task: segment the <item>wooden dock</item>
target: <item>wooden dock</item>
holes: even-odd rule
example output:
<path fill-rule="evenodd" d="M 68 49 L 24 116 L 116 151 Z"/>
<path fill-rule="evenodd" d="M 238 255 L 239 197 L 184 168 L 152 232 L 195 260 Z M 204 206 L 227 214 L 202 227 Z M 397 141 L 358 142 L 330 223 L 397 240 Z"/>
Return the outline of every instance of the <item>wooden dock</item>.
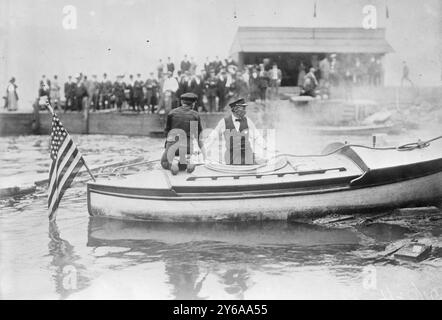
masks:
<path fill-rule="evenodd" d="M 162 135 L 165 127 L 166 115 L 162 114 L 140 114 L 132 112 L 91 112 L 87 115 L 83 112 L 58 112 L 57 114 L 67 131 L 72 134 L 92 134 L 115 135 L 130 135 L 139 136 Z M 37 113 L 0 113 L 0 136 L 9 136 L 39 134 L 46 135 L 50 133 L 52 117 L 47 111 L 41 111 Z M 214 113 L 206 114 L 202 113 L 201 116 L 203 127 L 215 127 L 217 123 L 224 115 L 224 113 Z"/>

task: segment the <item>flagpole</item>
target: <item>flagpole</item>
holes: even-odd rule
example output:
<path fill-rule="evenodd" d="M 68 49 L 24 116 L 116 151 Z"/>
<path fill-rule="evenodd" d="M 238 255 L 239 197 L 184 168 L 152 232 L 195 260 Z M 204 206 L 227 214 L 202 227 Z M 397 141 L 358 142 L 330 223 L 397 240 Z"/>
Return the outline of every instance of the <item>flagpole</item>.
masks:
<path fill-rule="evenodd" d="M 51 114 L 53 115 L 55 114 L 54 110 L 50 104 L 48 99 L 46 102 L 46 105 Z"/>
<path fill-rule="evenodd" d="M 94 176 L 86 163 L 83 156 L 82 157 L 83 163 L 91 177 L 94 182 L 96 182 L 96 180 Z"/>
<path fill-rule="evenodd" d="M 86 162 L 83 156 L 81 156 L 81 158 L 85 167 L 87 170 L 93 181 L 96 182 L 96 180 L 95 176 L 94 176 L 86 163 Z M 52 115 L 55 115 L 55 111 L 54 110 L 50 104 L 49 100 L 47 100 L 46 103 L 46 105 L 48 109 Z"/>

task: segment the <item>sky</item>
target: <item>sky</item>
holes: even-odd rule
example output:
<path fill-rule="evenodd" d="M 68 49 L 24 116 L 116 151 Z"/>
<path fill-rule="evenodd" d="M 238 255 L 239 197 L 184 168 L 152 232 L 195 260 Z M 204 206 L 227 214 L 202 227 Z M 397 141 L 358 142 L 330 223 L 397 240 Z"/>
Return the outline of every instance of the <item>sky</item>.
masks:
<path fill-rule="evenodd" d="M 314 0 L 106 0 L 0 0 L 0 88 L 5 87 L 11 76 L 16 76 L 23 104 L 34 99 L 37 93 L 39 80 L 43 73 L 50 77 L 57 74 L 63 83 L 68 75 L 80 72 L 101 75 L 106 71 L 113 79 L 116 74 L 142 73 L 146 75 L 155 69 L 159 58 L 165 60 L 170 55 L 175 63 L 181 62 L 184 53 L 194 57 L 201 64 L 207 55 L 212 58 L 217 55 L 223 58 L 227 57 L 238 26 L 349 27 L 361 27 L 363 17 L 362 8 L 369 3 L 377 8 L 377 27 L 386 28 L 387 40 L 396 51 L 386 57 L 387 84 L 397 84 L 400 80 L 402 60 L 407 60 L 413 77 L 418 84 L 425 85 L 440 84 L 442 55 L 439 42 L 441 37 L 441 5 L 439 0 L 316 0 L 317 18 L 313 17 Z M 66 29 L 66 6 L 74 6 L 76 11 L 76 29 Z M 386 5 L 389 10 L 390 18 L 386 20 Z"/>

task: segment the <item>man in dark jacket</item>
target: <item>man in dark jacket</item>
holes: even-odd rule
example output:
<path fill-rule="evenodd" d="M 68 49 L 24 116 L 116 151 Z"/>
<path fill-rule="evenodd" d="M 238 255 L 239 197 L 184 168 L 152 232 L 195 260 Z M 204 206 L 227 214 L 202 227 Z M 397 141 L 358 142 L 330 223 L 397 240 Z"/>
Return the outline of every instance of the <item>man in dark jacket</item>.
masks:
<path fill-rule="evenodd" d="M 208 102 L 208 106 L 209 112 L 215 112 L 216 110 L 216 102 L 218 83 L 218 79 L 215 75 L 215 72 L 212 68 L 209 72 L 209 76 L 207 80 L 205 82 L 205 92 Z"/>
<path fill-rule="evenodd" d="M 217 94 L 219 99 L 219 112 L 223 112 L 226 105 L 226 99 L 228 87 L 227 89 L 227 74 L 224 68 L 221 72 L 217 85 L 218 85 L 217 90 L 218 90 Z"/>
<path fill-rule="evenodd" d="M 78 112 L 83 110 L 83 106 L 84 98 L 88 96 L 86 88 L 82 77 L 80 75 L 76 77 L 77 80 L 75 88 L 75 108 Z"/>
<path fill-rule="evenodd" d="M 141 74 L 137 73 L 137 78 L 134 82 L 133 87 L 133 99 L 134 107 L 137 112 L 140 112 L 142 107 L 143 93 L 143 81 L 141 78 Z"/>
<path fill-rule="evenodd" d="M 166 64 L 167 71 L 172 73 L 172 75 L 174 74 L 175 66 L 173 62 L 171 61 L 171 57 L 168 57 L 167 66 Z"/>
<path fill-rule="evenodd" d="M 75 84 L 72 80 L 72 76 L 69 75 L 68 77 L 68 81 L 64 84 L 64 89 L 65 101 L 66 99 L 64 110 L 71 110 L 73 109 L 74 97 L 74 89 Z"/>
<path fill-rule="evenodd" d="M 100 98 L 103 110 L 104 109 L 109 109 L 111 106 L 111 98 L 113 86 L 112 87 L 112 82 L 107 78 L 107 74 L 105 72 L 103 75 L 103 79 L 100 86 Z"/>
<path fill-rule="evenodd" d="M 187 71 L 190 71 L 191 66 L 191 62 L 189 60 L 187 55 L 184 55 L 184 59 L 181 63 L 180 66 L 182 74 L 183 73 Z"/>
<path fill-rule="evenodd" d="M 114 102 L 115 102 L 117 110 L 120 112 L 122 111 L 122 107 L 123 103 L 125 100 L 125 85 L 122 79 L 123 78 L 121 75 L 117 76 L 117 80 L 114 84 L 113 87 L 113 91 L 112 93 Z"/>
<path fill-rule="evenodd" d="M 165 150 L 161 159 L 162 168 L 171 170 L 173 175 L 177 174 L 179 170 L 183 170 L 187 169 L 189 173 L 193 171 L 195 166 L 191 164 L 188 159 L 193 152 L 193 140 L 196 139 L 200 148 L 202 148 L 202 143 L 199 138 L 202 131 L 201 119 L 198 113 L 194 110 L 196 102 L 198 98 L 194 93 L 186 93 L 181 96 L 181 106 L 170 111 L 167 116 L 166 123 L 165 132 L 167 136 L 165 144 Z M 179 163 L 173 158 L 178 155 L 180 158 Z"/>
<path fill-rule="evenodd" d="M 144 98 L 145 102 L 144 103 L 147 107 L 147 111 L 153 113 L 155 113 L 155 107 L 158 103 L 158 94 L 159 84 L 158 80 L 154 78 L 154 74 L 155 73 L 151 72 L 148 79 L 146 81 L 144 85 L 145 91 Z"/>

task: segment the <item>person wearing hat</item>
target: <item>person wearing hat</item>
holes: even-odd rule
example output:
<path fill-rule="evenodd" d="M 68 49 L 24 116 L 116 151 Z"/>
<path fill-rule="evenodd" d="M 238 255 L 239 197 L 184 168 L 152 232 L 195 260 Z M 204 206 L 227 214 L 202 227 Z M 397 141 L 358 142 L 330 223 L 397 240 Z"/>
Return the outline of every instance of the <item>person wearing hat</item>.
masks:
<path fill-rule="evenodd" d="M 125 94 L 124 89 L 125 91 L 125 85 L 123 81 L 123 75 L 117 75 L 117 79 L 113 86 L 112 91 L 112 95 L 114 99 L 114 102 L 118 111 L 120 112 L 122 111 L 122 107 L 125 100 Z"/>
<path fill-rule="evenodd" d="M 175 66 L 173 62 L 171 61 L 171 57 L 168 57 L 167 60 L 167 66 L 166 64 L 167 71 L 172 73 L 172 76 L 175 70 Z"/>
<path fill-rule="evenodd" d="M 202 149 L 202 143 L 199 138 L 202 131 L 201 119 L 197 111 L 193 110 L 199 97 L 193 93 L 186 93 L 180 96 L 181 106 L 170 111 L 167 116 L 166 123 L 165 132 L 167 136 L 165 144 L 165 149 L 161 159 L 162 168 L 171 170 L 172 174 L 176 175 L 178 171 L 187 169 L 187 172 L 191 173 L 195 167 L 193 164 L 188 163 L 186 156 L 193 154 L 193 140 L 196 139 L 200 148 Z M 180 156 L 179 164 L 174 158 L 176 156 Z"/>
<path fill-rule="evenodd" d="M 82 74 L 78 74 L 76 77 L 75 93 L 75 100 L 74 107 L 76 111 L 82 111 L 86 96 L 87 98 L 88 96 L 87 90 L 86 88 L 84 78 Z"/>
<path fill-rule="evenodd" d="M 157 95 L 158 93 L 159 83 L 157 79 L 155 79 L 154 74 L 153 72 L 150 72 L 148 77 L 144 85 L 144 103 L 147 107 L 147 112 L 154 113 L 155 113 L 155 107 L 158 103 L 158 99 Z"/>
<path fill-rule="evenodd" d="M 138 73 L 136 79 L 133 84 L 133 99 L 134 109 L 138 112 L 140 112 L 143 108 L 143 88 L 144 82 L 141 77 L 141 73 Z"/>
<path fill-rule="evenodd" d="M 50 100 L 53 106 L 54 110 L 58 110 L 59 109 L 60 101 L 60 90 L 61 88 L 58 82 L 58 76 L 54 74 L 54 78 L 52 82 L 51 81 L 50 92 Z"/>
<path fill-rule="evenodd" d="M 113 86 L 112 82 L 107 78 L 107 74 L 105 73 L 104 72 L 102 81 L 100 87 L 100 98 L 103 110 L 104 109 L 109 109 L 111 106 L 111 98 L 112 94 Z"/>
<path fill-rule="evenodd" d="M 264 151 L 264 140 L 251 119 L 246 116 L 246 109 L 247 103 L 241 98 L 229 104 L 231 110 L 231 114 L 220 120 L 216 127 L 211 133 L 204 143 L 204 150 L 203 155 L 206 155 L 216 141 L 220 144 L 224 144 L 224 155 L 217 158 L 219 159 L 224 158 L 225 164 L 232 165 L 251 165 L 261 163 L 264 158 L 261 153 Z"/>
<path fill-rule="evenodd" d="M 5 107 L 6 107 L 8 111 L 16 111 L 18 107 L 18 99 L 19 101 L 18 95 L 16 80 L 13 76 L 10 80 L 8 85 L 6 89 L 6 96 Z"/>
<path fill-rule="evenodd" d="M 67 110 L 72 110 L 74 99 L 74 92 L 75 84 L 72 80 L 72 76 L 70 75 L 68 76 L 68 80 L 69 81 L 65 82 L 64 86 L 65 104 L 64 109 L 65 113 Z"/>

